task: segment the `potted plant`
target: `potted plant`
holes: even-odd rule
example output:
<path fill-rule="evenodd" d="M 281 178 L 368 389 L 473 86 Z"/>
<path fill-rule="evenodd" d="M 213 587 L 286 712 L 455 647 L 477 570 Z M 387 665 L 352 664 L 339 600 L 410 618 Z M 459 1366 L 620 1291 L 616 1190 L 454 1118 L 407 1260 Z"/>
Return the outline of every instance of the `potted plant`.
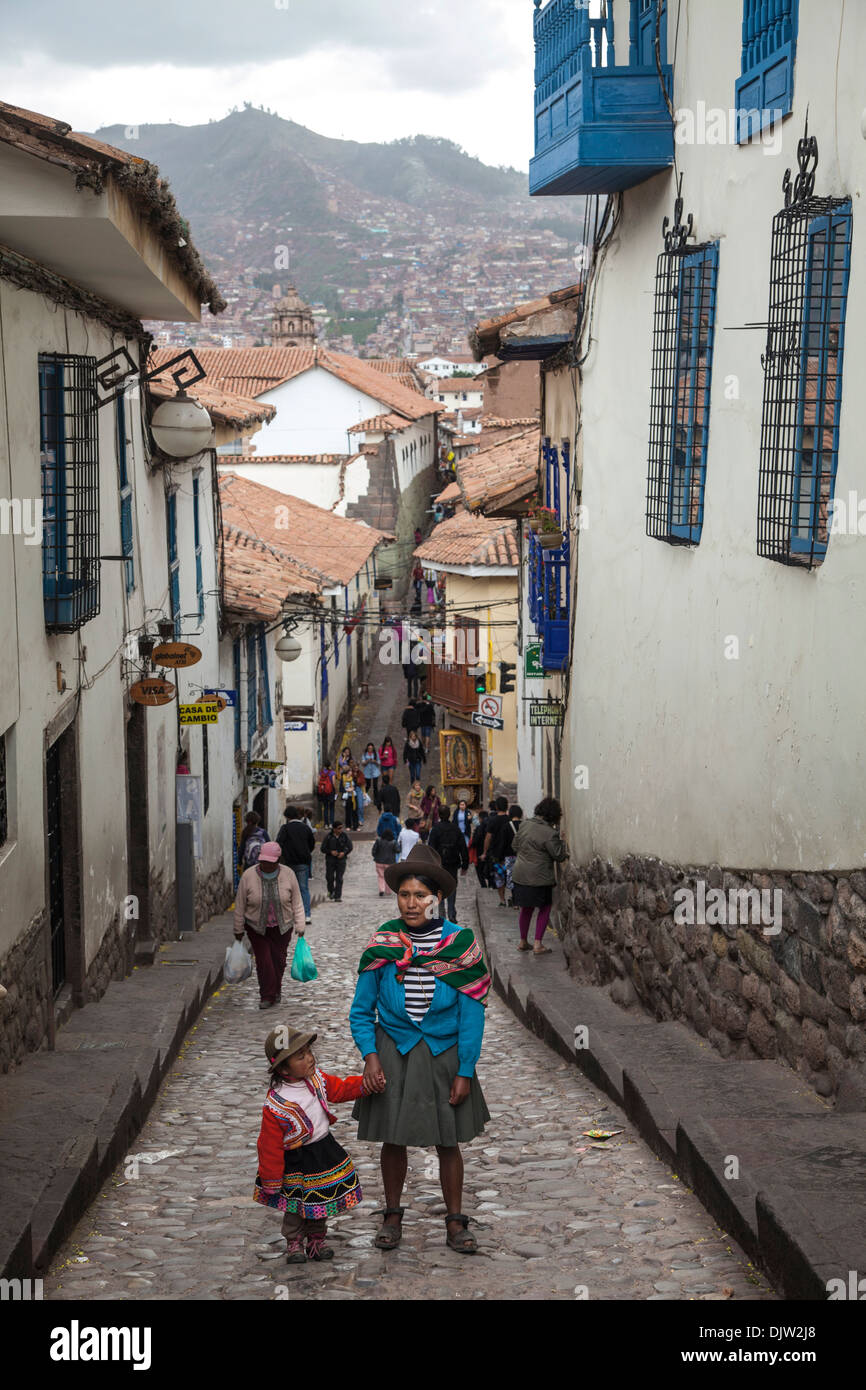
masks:
<path fill-rule="evenodd" d="M 539 522 L 537 533 L 539 545 L 544 549 L 559 548 L 563 542 L 563 534 L 560 521 L 556 514 L 552 509 L 545 507 L 539 507 L 534 514 Z"/>

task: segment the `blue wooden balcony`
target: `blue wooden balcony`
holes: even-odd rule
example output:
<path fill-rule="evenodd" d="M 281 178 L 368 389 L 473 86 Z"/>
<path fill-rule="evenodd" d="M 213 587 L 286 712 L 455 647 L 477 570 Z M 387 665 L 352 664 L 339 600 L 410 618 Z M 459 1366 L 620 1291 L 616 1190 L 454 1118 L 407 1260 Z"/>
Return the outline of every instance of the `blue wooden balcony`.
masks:
<path fill-rule="evenodd" d="M 541 664 L 545 671 L 563 671 L 569 659 L 570 619 L 569 547 L 567 538 L 556 550 L 543 550 L 536 535 L 530 531 L 528 560 L 529 582 L 528 596 L 530 617 L 542 642 Z"/>
<path fill-rule="evenodd" d="M 666 0 L 631 0 L 627 65 L 617 65 L 613 0 L 609 0 L 607 18 L 591 17 L 589 0 L 550 0 L 542 10 L 540 0 L 535 0 L 535 156 L 530 163 L 530 194 L 553 195 L 609 193 L 633 187 L 674 164 L 674 122 L 666 103 L 655 55 L 656 6 L 662 4 L 659 39 L 661 67 L 667 93 L 673 93 L 673 72 L 666 60 Z"/>

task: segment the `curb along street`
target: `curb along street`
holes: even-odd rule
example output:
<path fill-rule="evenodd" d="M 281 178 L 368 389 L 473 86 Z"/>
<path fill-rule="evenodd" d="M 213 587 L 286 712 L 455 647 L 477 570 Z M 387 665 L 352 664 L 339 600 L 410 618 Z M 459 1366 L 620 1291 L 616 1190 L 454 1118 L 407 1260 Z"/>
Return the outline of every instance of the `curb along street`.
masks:
<path fill-rule="evenodd" d="M 648 1145 L 695 1193 L 708 1211 L 766 1273 L 781 1296 L 794 1300 L 826 1300 L 829 1279 L 848 1280 L 850 1271 L 862 1268 L 866 1237 L 866 1114 L 833 1112 L 794 1072 L 773 1061 L 726 1061 L 699 1035 L 679 1023 L 658 1023 L 640 1009 L 623 1010 L 602 987 L 581 985 L 568 974 L 562 947 L 548 934 L 552 954 L 539 958 L 517 951 L 516 913 L 499 907 L 488 891 L 477 891 L 478 919 L 494 987 L 520 1020 L 615 1101 Z M 575 1028 L 586 1029 L 576 1047 Z"/>

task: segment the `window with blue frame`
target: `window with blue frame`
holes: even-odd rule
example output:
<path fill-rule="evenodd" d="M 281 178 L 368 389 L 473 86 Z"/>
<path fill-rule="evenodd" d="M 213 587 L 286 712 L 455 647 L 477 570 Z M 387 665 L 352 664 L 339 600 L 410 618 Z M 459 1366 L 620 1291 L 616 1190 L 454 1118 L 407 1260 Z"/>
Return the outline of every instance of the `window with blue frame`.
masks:
<path fill-rule="evenodd" d="M 126 593 L 130 593 L 135 588 L 132 505 L 132 491 L 128 473 L 125 397 L 121 393 L 115 404 L 116 411 L 115 420 L 116 446 L 118 463 L 121 516 L 121 551 L 126 558 L 124 564 Z"/>
<path fill-rule="evenodd" d="M 335 662 L 335 667 L 339 667 L 339 629 L 337 619 L 337 615 L 336 596 L 331 596 L 331 628 Z"/>
<path fill-rule="evenodd" d="M 96 358 L 59 354 L 38 355 L 42 505 L 43 596 L 45 625 L 48 632 L 72 632 L 100 612 L 99 501 Z"/>
<path fill-rule="evenodd" d="M 673 544 L 697 545 L 700 541 L 703 517 L 719 254 L 718 243 L 691 248 L 675 236 L 671 245 L 659 256 L 656 276 L 646 517 L 646 534 Z"/>
<path fill-rule="evenodd" d="M 347 661 L 351 661 L 351 633 L 348 628 L 349 612 L 348 586 L 344 586 L 344 607 L 346 622 L 346 657 Z"/>
<path fill-rule="evenodd" d="M 167 530 L 171 615 L 174 626 L 174 637 L 179 639 L 181 624 L 180 601 L 179 564 L 177 540 L 177 500 L 176 493 L 172 492 L 166 498 Z"/>
<path fill-rule="evenodd" d="M 242 745 L 241 736 L 241 712 L 240 708 L 241 688 L 241 644 L 240 639 L 234 639 L 232 652 L 233 656 L 233 673 L 235 694 L 234 717 L 234 742 L 235 750 L 239 751 Z"/>
<path fill-rule="evenodd" d="M 266 730 L 270 728 L 273 722 L 267 656 L 266 636 L 264 625 L 260 624 L 257 629 L 257 639 L 259 662 L 261 698 L 261 727 Z"/>
<path fill-rule="evenodd" d="M 735 85 L 738 143 L 746 143 L 766 127 L 790 113 L 793 105 L 794 70 L 798 29 L 799 0 L 744 0 L 742 34 L 741 75 Z"/>
<path fill-rule="evenodd" d="M 204 599 L 202 565 L 202 552 L 200 522 L 200 475 L 196 474 L 193 478 L 193 506 L 194 540 L 197 604 L 198 621 L 200 626 L 203 621 L 204 615 Z"/>
<path fill-rule="evenodd" d="M 247 737 L 248 751 L 251 752 L 258 723 L 257 690 L 257 670 L 256 655 L 257 649 L 256 630 L 251 627 L 247 629 L 246 640 L 247 677 L 246 681 L 247 691 Z"/>
<path fill-rule="evenodd" d="M 530 531 L 528 558 L 528 598 L 530 618 L 541 639 L 543 670 L 562 671 L 568 662 L 570 643 L 570 548 L 569 531 L 570 509 L 570 442 L 563 439 L 560 448 L 552 445 L 548 437 L 542 443 L 544 470 L 544 505 L 554 512 L 562 527 L 558 537 Z M 561 489 L 561 475 L 566 485 Z"/>
<path fill-rule="evenodd" d="M 823 562 L 832 532 L 835 482 L 838 460 L 845 324 L 853 225 L 852 200 L 795 196 L 774 221 L 767 345 L 763 360 L 765 375 L 758 516 L 758 554 L 784 563 L 812 568 Z"/>

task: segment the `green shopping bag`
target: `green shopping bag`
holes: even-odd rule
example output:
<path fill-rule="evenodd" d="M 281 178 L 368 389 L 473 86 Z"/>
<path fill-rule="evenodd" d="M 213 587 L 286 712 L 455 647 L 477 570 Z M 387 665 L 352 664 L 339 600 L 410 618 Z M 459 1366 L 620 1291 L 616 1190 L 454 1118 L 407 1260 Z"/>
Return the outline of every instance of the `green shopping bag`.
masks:
<path fill-rule="evenodd" d="M 309 982 L 316 979 L 318 972 L 310 949 L 304 937 L 300 936 L 297 940 L 293 956 L 291 971 L 291 978 L 299 982 Z"/>

